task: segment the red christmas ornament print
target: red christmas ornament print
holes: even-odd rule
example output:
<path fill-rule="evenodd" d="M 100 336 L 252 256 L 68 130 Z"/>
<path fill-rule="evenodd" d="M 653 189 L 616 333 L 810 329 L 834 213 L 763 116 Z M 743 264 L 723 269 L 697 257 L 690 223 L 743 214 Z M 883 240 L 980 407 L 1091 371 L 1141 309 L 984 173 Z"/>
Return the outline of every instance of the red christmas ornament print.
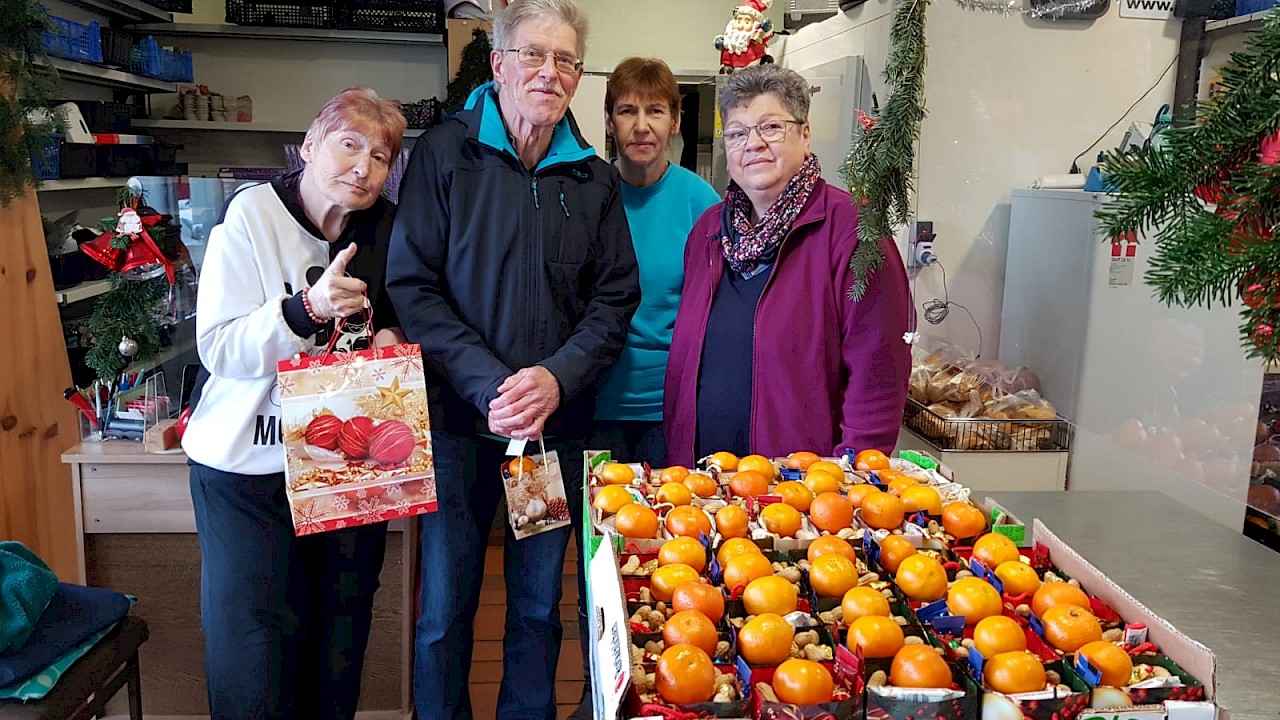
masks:
<path fill-rule="evenodd" d="M 308 425 L 305 432 L 305 442 L 309 445 L 327 450 L 337 450 L 339 443 L 339 436 L 343 423 L 339 418 L 333 415 L 326 414 L 314 418 Z"/>
<path fill-rule="evenodd" d="M 339 438 L 339 446 L 345 456 L 351 460 L 364 460 L 368 455 L 370 437 L 374 429 L 374 423 L 370 418 L 363 416 L 356 416 L 343 423 Z"/>
<path fill-rule="evenodd" d="M 368 456 L 379 464 L 386 466 L 398 465 L 408 459 L 414 450 L 416 439 L 412 430 L 407 424 L 397 420 L 386 420 L 378 425 L 369 438 L 368 447 Z"/>

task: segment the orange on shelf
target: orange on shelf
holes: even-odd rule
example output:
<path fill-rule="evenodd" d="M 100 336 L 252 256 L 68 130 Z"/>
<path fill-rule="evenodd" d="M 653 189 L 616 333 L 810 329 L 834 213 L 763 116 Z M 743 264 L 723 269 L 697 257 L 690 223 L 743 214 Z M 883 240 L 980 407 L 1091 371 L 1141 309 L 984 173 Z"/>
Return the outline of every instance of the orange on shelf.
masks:
<path fill-rule="evenodd" d="M 815 494 L 802 483 L 797 481 L 786 481 L 779 483 L 774 489 L 772 493 L 781 497 L 783 502 L 802 512 L 809 512 Z"/>
<path fill-rule="evenodd" d="M 873 471 L 889 469 L 890 465 L 889 459 L 886 454 L 877 449 L 864 449 L 856 454 L 854 462 L 855 469 L 861 471 Z"/>
<path fill-rule="evenodd" d="M 742 507 L 735 505 L 728 505 L 715 512 L 715 525 L 720 535 L 726 538 L 745 538 L 749 532 L 749 515 Z"/>
<path fill-rule="evenodd" d="M 856 551 L 849 542 L 835 535 L 824 535 L 812 541 L 807 551 L 807 558 L 811 565 L 818 558 L 824 555 L 831 554 L 843 555 L 852 561 L 856 561 Z"/>
<path fill-rule="evenodd" d="M 729 480 L 730 492 L 737 497 L 755 497 L 768 493 L 769 481 L 764 475 L 752 470 L 736 472 Z"/>
<path fill-rule="evenodd" d="M 783 702 L 802 706 L 831 702 L 834 692 L 834 682 L 831 674 L 822 664 L 809 660 L 792 658 L 783 662 L 775 671 L 771 684 L 778 699 Z"/>
<path fill-rule="evenodd" d="M 921 511 L 929 515 L 939 516 L 942 511 L 942 502 L 941 497 L 937 490 L 929 486 L 918 484 L 904 488 L 900 495 L 905 511 L 909 513 Z"/>
<path fill-rule="evenodd" d="M 988 569 L 993 569 L 1005 562 L 1020 560 L 1020 554 L 1016 545 L 1006 536 L 996 533 L 988 533 L 978 538 L 974 544 L 972 553 L 973 557 L 981 561 Z"/>
<path fill-rule="evenodd" d="M 903 475 L 894 478 L 886 483 L 889 493 L 893 495 L 901 497 L 902 493 L 907 489 L 919 485 L 918 481 L 908 476 Z"/>
<path fill-rule="evenodd" d="M 1028 564 L 1020 560 L 1003 562 L 995 568 L 995 575 L 1003 584 L 1005 593 L 1012 596 L 1024 594 L 1034 594 L 1042 585 L 1041 581 L 1035 570 Z"/>
<path fill-rule="evenodd" d="M 923 602 L 931 602 L 942 598 L 946 594 L 948 581 L 945 569 L 935 558 L 918 553 L 902 560 L 894 579 L 899 588 L 911 599 Z"/>
<path fill-rule="evenodd" d="M 746 623 L 738 633 L 738 651 L 749 664 L 760 666 L 776 666 L 785 660 L 789 655 L 794 635 L 794 628 L 782 617 L 776 614 L 767 613 L 756 616 Z"/>
<path fill-rule="evenodd" d="M 802 516 L 799 510 L 783 502 L 770 504 L 761 509 L 759 515 L 761 523 L 769 532 L 781 537 L 793 537 L 802 528 Z"/>
<path fill-rule="evenodd" d="M 682 481 L 685 486 L 694 494 L 702 498 L 709 498 L 714 496 L 718 490 L 718 486 L 715 480 L 708 475 L 701 473 L 689 473 Z"/>
<path fill-rule="evenodd" d="M 777 469 L 769 459 L 761 455 L 755 454 L 748 455 L 740 459 L 736 470 L 740 472 L 748 470 L 757 472 L 764 476 L 770 481 L 776 478 L 778 473 Z"/>
<path fill-rule="evenodd" d="M 905 638 L 901 626 L 892 618 L 876 615 L 867 615 L 854 620 L 849 626 L 846 643 L 851 651 L 860 646 L 866 658 L 891 658 L 903 647 Z"/>
<path fill-rule="evenodd" d="M 692 501 L 692 493 L 685 485 L 680 482 L 667 482 L 660 487 L 654 496 L 658 503 L 668 503 L 677 506 L 682 506 L 689 505 Z"/>
<path fill-rule="evenodd" d="M 1088 643 L 1101 640 L 1102 636 L 1101 624 L 1096 617 L 1089 611 L 1071 604 L 1062 604 L 1049 608 L 1041 618 L 1046 641 L 1055 648 L 1064 652 L 1074 652 Z"/>
<path fill-rule="evenodd" d="M 822 493 L 816 496 L 811 505 L 809 512 L 810 518 L 816 528 L 831 533 L 837 533 L 843 529 L 851 527 L 854 515 L 852 506 L 844 496 L 832 491 Z"/>
<path fill-rule="evenodd" d="M 591 504 L 594 508 L 604 513 L 615 513 L 624 506 L 635 502 L 635 497 L 622 485 L 609 485 L 600 488 L 596 491 L 596 495 Z"/>
<path fill-rule="evenodd" d="M 669 647 L 662 653 L 655 671 L 655 685 L 660 696 L 670 704 L 685 705 L 705 702 L 714 696 L 714 683 L 717 672 L 708 653 L 692 645 L 681 644 Z"/>
<path fill-rule="evenodd" d="M 618 484 L 622 485 L 629 484 L 635 479 L 635 471 L 629 466 L 622 463 L 607 463 L 598 471 L 598 475 L 603 483 L 608 484 Z"/>
<path fill-rule="evenodd" d="M 980 620 L 973 629 L 974 646 L 984 658 L 990 658 L 1001 653 L 1026 650 L 1027 646 L 1026 631 L 1017 621 L 1005 615 L 994 615 Z"/>
<path fill-rule="evenodd" d="M 758 578 L 764 577 L 772 574 L 772 566 L 768 559 L 761 553 L 751 553 L 747 552 L 730 558 L 723 567 L 723 576 L 724 586 L 732 592 L 736 588 L 741 585 L 745 585 Z"/>
<path fill-rule="evenodd" d="M 841 475 L 834 474 L 830 471 L 819 469 L 812 469 L 804 475 L 803 483 L 815 496 L 829 492 L 838 492 L 841 485 Z"/>
<path fill-rule="evenodd" d="M 697 538 L 703 535 L 711 535 L 712 525 L 711 520 L 704 511 L 699 508 L 689 505 L 675 507 L 668 512 L 665 519 L 666 528 L 673 535 Z"/>
<path fill-rule="evenodd" d="M 864 523 L 872 528 L 890 530 L 901 526 L 905 516 L 905 512 L 901 499 L 889 493 L 882 492 L 865 496 L 861 506 L 861 516 Z"/>
<path fill-rule="evenodd" d="M 918 552 L 911 542 L 902 536 L 889 534 L 880 542 L 879 563 L 891 574 L 896 573 L 902 561 Z"/>
<path fill-rule="evenodd" d="M 1011 694 L 1044 690 L 1046 686 L 1046 677 L 1043 665 L 1036 656 L 1025 650 L 998 654 L 986 660 L 983 670 L 984 684 L 990 689 L 1007 694 Z"/>
<path fill-rule="evenodd" d="M 688 468 L 677 465 L 668 467 L 662 470 L 658 481 L 663 484 L 672 482 L 683 483 L 686 478 L 691 474 Z"/>
<path fill-rule="evenodd" d="M 845 478 L 844 468 L 834 462 L 823 460 L 819 460 L 810 464 L 806 470 L 806 474 L 809 472 L 826 472 L 837 478 L 842 483 Z"/>
<path fill-rule="evenodd" d="M 847 497 L 851 504 L 856 508 L 860 508 L 866 497 L 876 493 L 882 492 L 879 488 L 872 484 L 857 484 L 852 486 L 848 492 Z"/>
<path fill-rule="evenodd" d="M 618 510 L 615 516 L 615 526 L 618 532 L 624 537 L 634 539 L 652 539 L 657 535 L 659 523 L 656 513 L 649 507 L 637 503 L 625 504 Z"/>
<path fill-rule="evenodd" d="M 718 562 L 723 570 L 731 558 L 744 554 L 750 554 L 763 555 L 762 549 L 749 539 L 744 537 L 737 537 L 724 540 L 718 548 L 716 556 Z"/>
<path fill-rule="evenodd" d="M 897 687 L 914 688 L 950 688 L 953 683 L 951 670 L 932 646 L 923 644 L 903 646 L 894 656 L 890 667 L 889 680 L 890 684 Z"/>
<path fill-rule="evenodd" d="M 525 456 L 518 456 L 507 463 L 507 471 L 510 475 L 515 476 L 532 473 L 536 470 L 537 466 L 535 462 L 532 458 Z"/>
<path fill-rule="evenodd" d="M 663 642 L 668 647 L 680 644 L 689 644 L 701 649 L 710 656 L 714 656 L 719 638 L 715 625 L 707 616 L 696 610 L 683 610 L 675 613 L 664 622 L 662 630 Z"/>
<path fill-rule="evenodd" d="M 809 574 L 810 584 L 819 597 L 840 598 L 851 588 L 858 584 L 858 574 L 855 562 L 842 555 L 836 554 L 830 554 L 819 557 L 810 565 Z"/>
<path fill-rule="evenodd" d="M 866 586 L 858 586 L 848 590 L 843 597 L 841 606 L 843 622 L 847 625 L 861 617 L 872 615 L 890 617 L 891 609 L 888 601 L 881 592 Z"/>
<path fill-rule="evenodd" d="M 944 529 L 949 534 L 957 538 L 967 538 L 974 537 L 984 532 L 987 526 L 985 514 L 978 508 L 966 502 L 960 501 L 953 501 L 944 506 L 942 512 Z"/>
<path fill-rule="evenodd" d="M 700 612 L 714 623 L 718 623 L 725 613 L 725 599 L 721 589 L 699 580 L 683 582 L 676 587 L 673 592 L 671 604 L 674 611 L 694 610 Z"/>
<path fill-rule="evenodd" d="M 702 543 L 691 537 L 677 537 L 665 542 L 658 551 L 658 563 L 660 567 L 672 564 L 684 564 L 701 573 L 706 565 L 706 551 Z"/>
<path fill-rule="evenodd" d="M 711 454 L 708 464 L 713 464 L 719 467 L 723 472 L 735 472 L 738 468 L 739 458 L 735 455 L 726 451 L 722 451 Z"/>
<path fill-rule="evenodd" d="M 985 618 L 1001 615 L 1003 608 L 1003 603 L 1000 593 L 989 582 L 976 577 L 964 577 L 955 581 L 947 591 L 947 607 L 951 615 L 964 617 L 966 625 L 972 626 Z"/>
<path fill-rule="evenodd" d="M 1091 666 L 1101 673 L 1100 684 L 1116 687 L 1125 687 L 1129 685 L 1132 676 L 1133 666 L 1132 658 L 1124 649 L 1110 642 L 1102 641 L 1092 641 L 1079 648 L 1076 654 L 1086 658 Z"/>
<path fill-rule="evenodd" d="M 1031 605 L 1031 609 L 1038 617 L 1043 618 L 1046 611 L 1052 607 L 1063 604 L 1068 604 L 1091 610 L 1091 604 L 1089 598 L 1081 589 L 1063 581 L 1056 581 L 1042 584 L 1040 588 L 1034 593 Z"/>
<path fill-rule="evenodd" d="M 785 579 L 775 574 L 755 579 L 748 583 L 742 595 L 742 602 L 749 615 L 758 615 L 766 613 L 785 615 L 795 610 L 797 606 L 798 593 L 793 584 Z"/>
<path fill-rule="evenodd" d="M 820 456 L 814 453 L 806 451 L 792 452 L 787 458 L 786 461 L 787 468 L 795 470 L 806 471 L 811 464 L 820 460 Z"/>
<path fill-rule="evenodd" d="M 670 602 L 674 594 L 675 589 L 686 582 L 700 581 L 700 577 L 697 571 L 690 566 L 682 564 L 672 564 L 658 567 L 650 577 L 650 589 L 655 599 L 664 602 Z"/>

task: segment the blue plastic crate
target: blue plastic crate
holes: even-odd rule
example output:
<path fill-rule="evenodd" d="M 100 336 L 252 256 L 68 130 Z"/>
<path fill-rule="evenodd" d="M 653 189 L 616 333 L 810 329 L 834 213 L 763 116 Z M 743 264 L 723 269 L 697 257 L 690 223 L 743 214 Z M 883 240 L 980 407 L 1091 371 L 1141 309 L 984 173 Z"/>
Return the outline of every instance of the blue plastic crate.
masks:
<path fill-rule="evenodd" d="M 1277 0 L 1236 0 L 1236 15 L 1238 16 L 1251 14 L 1257 12 L 1270 10 L 1277 5 Z"/>
<path fill-rule="evenodd" d="M 49 15 L 49 19 L 53 27 L 53 31 L 46 31 L 43 36 L 43 47 L 47 54 L 81 62 L 101 64 L 103 60 L 100 23 L 96 21 L 84 24 Z"/>
<path fill-rule="evenodd" d="M 31 160 L 32 169 L 37 177 L 43 180 L 54 180 L 60 178 L 60 137 L 55 136 L 46 146 L 43 152 L 32 155 Z"/>
<path fill-rule="evenodd" d="M 148 77 L 168 81 L 189 83 L 194 81 L 192 54 L 188 51 L 175 52 L 161 48 L 154 37 L 146 36 L 131 50 L 130 67 L 131 72 Z"/>

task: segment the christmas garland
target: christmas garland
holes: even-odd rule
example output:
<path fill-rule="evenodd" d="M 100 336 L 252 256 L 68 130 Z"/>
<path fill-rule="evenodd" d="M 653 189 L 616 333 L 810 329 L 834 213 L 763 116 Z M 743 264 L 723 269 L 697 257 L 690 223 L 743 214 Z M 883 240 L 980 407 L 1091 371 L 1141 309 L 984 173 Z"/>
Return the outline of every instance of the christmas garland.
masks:
<path fill-rule="evenodd" d="M 1145 279 L 1164 303 L 1183 307 L 1229 305 L 1237 298 L 1243 303 L 1241 339 L 1250 356 L 1280 361 L 1280 346 L 1276 334 L 1280 321 L 1280 249 L 1273 232 L 1280 220 L 1280 90 L 1280 14 L 1272 14 L 1249 40 L 1243 52 L 1233 54 L 1221 71 L 1223 93 L 1199 105 L 1196 124 L 1166 131 L 1161 146 L 1107 154 L 1103 169 L 1107 181 L 1115 187 L 1115 198 L 1097 214 L 1106 237 L 1117 238 L 1147 230 L 1155 239 L 1154 252 Z"/>
<path fill-rule="evenodd" d="M 875 105 L 871 116 L 859 112 L 860 125 L 847 158 L 840 171 L 859 209 L 858 243 L 848 264 L 855 278 L 847 293 L 852 300 L 860 300 L 866 292 L 870 278 L 886 261 L 878 243 L 908 221 L 914 176 L 915 147 L 925 113 L 923 80 L 926 61 L 925 10 L 930 0 L 902 0 L 897 9 L 891 31 L 891 47 L 883 74 L 891 94 L 881 113 Z"/>
<path fill-rule="evenodd" d="M 60 82 L 56 71 L 49 65 L 38 62 L 44 59 L 43 36 L 51 27 L 48 17 L 39 5 L 31 0 L 0 0 L 0 138 L 6 138 L 0 145 L 0 207 L 5 207 L 39 183 L 29 161 L 31 157 L 45 154 L 54 134 L 65 128 L 65 118 L 48 110 L 59 93 Z"/>

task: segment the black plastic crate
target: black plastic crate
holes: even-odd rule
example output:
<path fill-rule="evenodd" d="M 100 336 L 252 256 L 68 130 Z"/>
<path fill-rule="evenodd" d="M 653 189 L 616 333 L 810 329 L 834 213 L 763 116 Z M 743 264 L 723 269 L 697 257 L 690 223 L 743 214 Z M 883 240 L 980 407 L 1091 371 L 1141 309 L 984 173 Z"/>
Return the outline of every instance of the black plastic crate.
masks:
<path fill-rule="evenodd" d="M 101 175 L 98 145 L 89 143 L 71 143 L 61 142 L 58 152 L 59 170 L 58 177 L 64 179 L 95 177 Z"/>
<path fill-rule="evenodd" d="M 404 103 L 400 106 L 407 123 L 407 128 L 414 129 L 428 129 L 440 123 L 441 116 L 440 103 L 434 98 L 414 103 Z"/>
<path fill-rule="evenodd" d="M 149 4 L 157 8 L 171 12 L 192 13 L 192 0 L 148 0 Z"/>
<path fill-rule="evenodd" d="M 445 28 L 443 0 L 349 0 L 340 4 L 337 19 L 338 27 L 344 29 L 371 30 L 416 33 L 443 33 Z"/>
<path fill-rule="evenodd" d="M 148 145 L 122 144 L 96 145 L 99 150 L 99 162 L 101 175 L 108 177 L 127 177 L 145 173 L 152 163 L 153 157 L 152 147 Z"/>
<path fill-rule="evenodd" d="M 100 28 L 103 64 L 111 67 L 124 68 L 129 67 L 130 55 L 134 42 L 134 36 L 127 31 L 117 30 L 105 26 Z"/>
<path fill-rule="evenodd" d="M 91 133 L 130 133 L 131 119 L 134 106 L 126 103 L 102 101 L 74 100 L 79 109 Z"/>
<path fill-rule="evenodd" d="M 285 2 L 249 0 L 226 0 L 226 22 L 239 25 L 278 27 L 334 28 L 336 19 L 336 2 L 299 0 L 294 2 Z"/>

